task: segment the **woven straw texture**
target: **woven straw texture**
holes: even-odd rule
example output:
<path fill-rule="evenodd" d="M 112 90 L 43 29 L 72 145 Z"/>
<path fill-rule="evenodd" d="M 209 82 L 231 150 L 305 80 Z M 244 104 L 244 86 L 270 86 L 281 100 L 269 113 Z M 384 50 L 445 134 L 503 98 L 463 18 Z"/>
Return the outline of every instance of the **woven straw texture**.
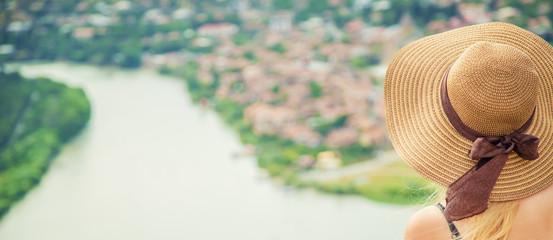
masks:
<path fill-rule="evenodd" d="M 451 84 L 464 84 L 463 90 L 450 96 L 452 105 L 466 125 L 484 134 L 499 135 L 510 133 L 520 127 L 530 116 L 535 107 L 535 116 L 526 133 L 540 137 L 539 153 L 541 157 L 532 161 L 524 160 L 513 152 L 501 173 L 490 196 L 490 201 L 506 201 L 518 199 L 531 195 L 550 185 L 553 180 L 553 98 L 553 47 L 535 34 L 508 23 L 494 22 L 460 28 L 420 39 L 402 48 L 394 57 L 388 68 L 385 83 L 386 121 L 391 140 L 396 150 L 403 159 L 422 176 L 440 185 L 446 187 L 475 165 L 477 161 L 468 158 L 467 154 L 473 143 L 459 134 L 449 122 L 443 110 L 440 99 L 440 84 L 445 72 L 451 67 L 450 75 L 448 79 L 448 91 Z M 504 64 L 500 62 L 490 63 L 487 55 L 461 56 L 468 48 L 482 41 L 489 42 L 478 47 L 491 48 L 495 54 L 507 54 L 515 56 L 517 60 L 515 75 L 507 80 L 500 75 L 505 72 L 501 68 Z M 474 66 L 484 66 L 491 67 L 488 75 L 485 71 L 477 71 L 480 75 L 472 75 Z M 473 58 L 458 62 L 470 64 L 463 65 L 456 62 L 460 57 Z M 481 93 L 490 91 L 498 93 L 483 97 Z M 507 87 L 496 83 L 500 80 L 508 82 Z M 483 83 L 480 79 L 487 79 Z"/>

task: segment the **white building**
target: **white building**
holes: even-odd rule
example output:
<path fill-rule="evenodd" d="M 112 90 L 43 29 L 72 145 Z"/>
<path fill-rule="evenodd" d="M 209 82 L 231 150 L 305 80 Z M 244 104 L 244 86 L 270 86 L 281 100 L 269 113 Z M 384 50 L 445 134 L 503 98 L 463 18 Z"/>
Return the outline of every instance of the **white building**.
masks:
<path fill-rule="evenodd" d="M 281 12 L 277 13 L 270 17 L 269 25 L 269 29 L 272 31 L 281 32 L 287 32 L 291 30 L 292 29 L 294 16 L 293 12 L 289 11 L 283 11 L 285 12 Z"/>

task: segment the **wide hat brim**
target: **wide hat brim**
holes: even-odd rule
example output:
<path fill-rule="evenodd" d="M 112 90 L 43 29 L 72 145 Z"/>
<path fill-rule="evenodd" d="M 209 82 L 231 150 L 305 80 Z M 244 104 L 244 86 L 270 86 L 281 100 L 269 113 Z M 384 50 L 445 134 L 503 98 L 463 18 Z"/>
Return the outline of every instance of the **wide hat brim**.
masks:
<path fill-rule="evenodd" d="M 440 85 L 445 72 L 470 45 L 482 41 L 511 45 L 526 53 L 532 59 L 540 79 L 538 99 L 534 118 L 526 133 L 536 136 L 541 140 L 538 149 L 540 158 L 530 161 L 521 158 L 512 151 L 490 195 L 490 201 L 506 201 L 518 199 L 531 195 L 550 185 L 553 180 L 553 102 L 553 47 L 537 35 L 511 24 L 499 22 L 493 22 L 464 27 L 422 38 L 403 47 L 394 57 L 387 70 L 384 89 L 385 95 L 386 123 L 392 143 L 403 160 L 421 175 L 433 182 L 446 187 L 475 165 L 478 161 L 469 159 L 467 154 L 472 145 L 471 141 L 460 135 L 453 127 L 446 116 L 442 107 L 440 97 Z"/>

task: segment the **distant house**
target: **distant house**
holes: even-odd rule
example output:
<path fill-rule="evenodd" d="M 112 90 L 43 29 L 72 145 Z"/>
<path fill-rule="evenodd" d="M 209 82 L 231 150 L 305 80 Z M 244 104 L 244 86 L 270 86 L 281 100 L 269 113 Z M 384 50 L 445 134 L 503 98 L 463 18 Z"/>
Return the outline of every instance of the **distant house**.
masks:
<path fill-rule="evenodd" d="M 386 28 L 381 26 L 376 26 L 378 27 L 367 27 L 363 29 L 361 34 L 362 34 L 361 38 L 367 43 L 381 43 L 385 41 L 385 36 Z"/>
<path fill-rule="evenodd" d="M 501 21 L 507 21 L 512 19 L 513 18 L 520 16 L 520 10 L 516 8 L 510 7 L 505 7 L 498 9 L 495 13 L 495 18 Z"/>
<path fill-rule="evenodd" d="M 233 35 L 237 33 L 239 29 L 237 25 L 229 23 L 215 23 L 213 24 L 205 24 L 201 26 L 197 29 L 197 33 L 200 35 L 205 36 L 229 36 Z"/>
<path fill-rule="evenodd" d="M 335 7 L 336 7 L 343 4 L 343 0 L 328 0 L 328 5 Z"/>
<path fill-rule="evenodd" d="M 188 59 L 184 54 L 177 52 L 168 52 L 170 53 L 158 54 L 154 55 L 148 54 L 142 54 L 142 65 L 145 67 L 158 69 L 157 68 L 164 66 L 172 68 L 183 67 L 181 66 L 185 65 Z"/>
<path fill-rule="evenodd" d="M 540 17 L 528 19 L 528 29 L 533 32 L 537 34 L 546 34 L 546 33 L 551 31 L 552 27 L 551 21 L 550 21 L 548 17 L 544 16 L 540 16 Z"/>
<path fill-rule="evenodd" d="M 316 100 L 314 105 L 317 111 L 323 118 L 328 119 L 335 119 L 346 114 L 346 112 L 341 101 L 341 99 L 335 97 L 329 96 L 328 95 L 330 94 L 327 94 L 322 97 Z"/>
<path fill-rule="evenodd" d="M 486 5 L 484 4 L 465 3 L 458 6 L 458 10 L 462 18 L 466 23 L 473 24 L 482 23 L 491 21 L 491 13 L 486 11 Z"/>
<path fill-rule="evenodd" d="M 324 20 L 320 17 L 312 17 L 307 20 L 299 24 L 300 28 L 304 30 L 312 30 L 317 28 L 322 27 L 325 25 Z"/>
<path fill-rule="evenodd" d="M 373 107 L 373 112 L 376 118 L 382 120 L 386 119 L 385 118 L 385 102 L 383 97 L 378 97 L 374 103 L 373 104 L 372 109 Z"/>
<path fill-rule="evenodd" d="M 426 26 L 426 30 L 429 34 L 433 34 L 443 32 L 449 30 L 448 23 L 447 21 L 443 20 L 436 20 L 429 22 Z"/>
<path fill-rule="evenodd" d="M 271 31 L 282 32 L 287 32 L 291 30 L 293 25 L 294 13 L 290 11 L 286 11 L 282 12 L 279 12 L 271 16 L 269 22 L 269 28 Z"/>
<path fill-rule="evenodd" d="M 91 27 L 81 27 L 73 30 L 72 34 L 73 38 L 77 39 L 81 39 L 84 40 L 92 38 L 95 34 L 95 29 Z"/>
<path fill-rule="evenodd" d="M 226 72 L 221 75 L 220 80 L 220 84 L 215 94 L 216 98 L 221 99 L 229 97 L 235 92 L 242 92 L 243 90 L 243 85 L 241 82 L 233 87 L 232 88 L 232 84 L 239 81 L 239 74 L 234 72 Z"/>
<path fill-rule="evenodd" d="M 285 107 L 279 106 L 274 106 L 261 102 L 257 102 L 247 107 L 244 111 L 244 116 L 245 120 L 253 125 L 253 130 L 255 134 L 262 135 L 271 135 L 279 133 L 284 126 L 289 125 L 295 123 L 298 115 L 296 111 L 292 108 Z"/>
<path fill-rule="evenodd" d="M 40 2 L 36 1 L 38 2 L 34 2 L 30 4 L 29 9 L 30 10 L 34 12 L 36 12 L 44 9 L 45 5 L 45 3 L 44 2 Z"/>
<path fill-rule="evenodd" d="M 387 136 L 385 131 L 380 127 L 376 125 L 371 128 L 362 131 L 359 137 L 359 143 L 363 146 L 377 145 L 381 146 L 387 143 L 388 143 L 388 136 Z"/>
<path fill-rule="evenodd" d="M 238 12 L 242 12 L 250 8 L 250 1 L 248 0 L 237 0 L 232 2 L 231 5 L 232 9 Z"/>
<path fill-rule="evenodd" d="M 247 29 L 259 29 L 265 26 L 263 23 L 263 19 L 264 17 L 261 11 L 254 9 L 247 9 L 249 10 L 244 10 L 239 12 L 239 16 L 242 22 L 242 26 Z"/>
<path fill-rule="evenodd" d="M 181 8 L 176 10 L 172 13 L 172 17 L 175 19 L 179 20 L 190 19 L 193 15 L 194 14 L 193 10 L 192 10 L 188 8 Z"/>
<path fill-rule="evenodd" d="M 15 48 L 14 45 L 10 44 L 2 44 L 4 45 L 0 45 L 0 55 L 9 55 L 14 53 L 15 52 Z"/>
<path fill-rule="evenodd" d="M 170 21 L 170 17 L 162 13 L 163 12 L 159 9 L 149 9 L 144 15 L 144 21 L 152 23 L 157 24 L 159 25 L 168 23 Z"/>
<path fill-rule="evenodd" d="M 313 167 L 316 162 L 314 157 L 307 155 L 301 155 L 298 160 L 298 166 L 301 168 L 308 168 Z"/>
<path fill-rule="evenodd" d="M 112 7 L 117 11 L 124 11 L 128 10 L 132 7 L 132 3 L 129 1 L 119 1 L 112 5 Z"/>
<path fill-rule="evenodd" d="M 307 60 L 313 59 L 314 55 L 313 51 L 311 50 L 312 46 L 308 43 L 303 41 L 293 41 L 286 45 L 285 44 L 286 50 L 285 57 L 289 59 L 302 58 L 306 59 Z"/>
<path fill-rule="evenodd" d="M 251 63 L 249 60 L 242 57 L 242 58 L 235 59 L 231 62 L 230 63 L 229 68 L 243 69 L 244 68 L 252 64 Z"/>
<path fill-rule="evenodd" d="M 356 33 L 360 31 L 364 28 L 365 25 L 363 21 L 359 19 L 348 22 L 348 23 L 345 24 L 345 30 L 351 33 Z"/>
<path fill-rule="evenodd" d="M 321 54 L 328 57 L 330 61 L 348 61 L 351 57 L 351 55 L 353 47 L 351 44 L 347 44 L 340 42 L 334 42 L 326 44 L 325 44 L 321 46 L 319 50 Z"/>
<path fill-rule="evenodd" d="M 30 29 L 32 25 L 33 24 L 29 21 L 14 21 L 9 24 L 7 28 L 7 31 L 17 33 L 26 31 Z"/>
<path fill-rule="evenodd" d="M 77 4 L 75 8 L 76 11 L 79 12 L 83 12 L 88 9 L 89 6 L 88 3 L 84 2 L 81 2 Z"/>
<path fill-rule="evenodd" d="M 360 12 L 369 7 L 371 3 L 372 0 L 354 0 L 353 7 L 354 11 L 356 12 Z"/>
<path fill-rule="evenodd" d="M 268 93 L 273 94 L 271 89 L 278 83 L 278 79 L 272 76 L 268 76 L 265 72 L 265 67 L 258 64 L 256 65 L 251 65 L 246 67 L 242 70 L 242 74 L 244 81 L 244 85 L 248 92 L 254 94 L 261 99 L 261 95 L 265 95 Z"/>
<path fill-rule="evenodd" d="M 315 165 L 316 168 L 324 170 L 328 170 L 338 168 L 343 165 L 341 159 L 337 157 L 335 153 L 331 151 L 325 151 L 317 154 L 317 159 Z"/>
<path fill-rule="evenodd" d="M 166 40 L 169 41 L 173 41 L 178 40 L 181 36 L 181 32 L 177 31 L 173 31 L 168 33 L 165 35 Z"/>
<path fill-rule="evenodd" d="M 212 54 L 207 54 L 199 56 L 196 60 L 196 63 L 202 67 L 200 68 L 211 68 L 213 65 L 217 56 L 216 56 Z"/>
<path fill-rule="evenodd" d="M 289 124 L 291 125 L 284 126 L 281 132 L 281 136 L 284 138 L 290 139 L 297 143 L 300 143 L 311 147 L 315 147 L 319 145 L 322 141 L 322 137 L 319 133 L 314 131 L 312 128 L 305 124 Z"/>
<path fill-rule="evenodd" d="M 207 84 L 211 84 L 214 80 L 214 76 L 213 75 L 209 70 L 210 69 L 199 69 L 196 74 L 196 79 L 197 77 L 198 81 L 207 85 Z"/>
<path fill-rule="evenodd" d="M 348 127 L 342 127 L 344 128 L 335 129 L 331 131 L 330 132 L 327 136 L 325 140 L 325 144 L 331 147 L 335 147 L 335 148 L 347 146 L 358 142 L 359 138 L 359 134 L 357 129 Z"/>
<path fill-rule="evenodd" d="M 88 16 L 88 18 L 87 22 L 92 25 L 95 26 L 108 26 L 113 24 L 112 19 L 112 18 L 105 16 L 101 14 L 92 14 Z"/>
<path fill-rule="evenodd" d="M 213 45 L 213 41 L 211 39 L 204 37 L 197 37 L 192 41 L 192 45 L 196 47 L 208 47 Z"/>
<path fill-rule="evenodd" d="M 284 85 L 280 87 L 280 92 L 281 94 L 285 94 L 287 96 L 286 101 L 287 105 L 296 107 L 305 104 L 305 100 L 309 97 L 310 91 L 308 85 L 304 83 L 298 83 L 296 84 Z"/>
<path fill-rule="evenodd" d="M 219 56 L 232 56 L 235 49 L 237 49 L 235 45 L 226 43 L 227 42 L 223 42 L 221 43 L 213 49 L 213 53 Z M 238 55 L 237 53 L 236 55 Z"/>
<path fill-rule="evenodd" d="M 285 38 L 286 37 L 284 34 L 276 32 L 267 32 L 263 37 L 263 42 L 265 46 L 272 46 L 282 42 Z"/>

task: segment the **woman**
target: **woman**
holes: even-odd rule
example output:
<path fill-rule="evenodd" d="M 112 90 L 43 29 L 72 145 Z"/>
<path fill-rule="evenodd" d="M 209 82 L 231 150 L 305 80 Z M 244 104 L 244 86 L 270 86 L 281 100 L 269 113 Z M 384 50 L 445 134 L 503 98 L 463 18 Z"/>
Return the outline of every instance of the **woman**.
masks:
<path fill-rule="evenodd" d="M 405 239 L 553 239 L 553 141 L 553 47 L 537 35 L 508 23 L 494 22 L 465 27 L 426 37 L 405 46 L 396 54 L 387 71 L 385 83 L 386 121 L 393 145 L 402 158 L 422 176 L 447 189 L 445 200 L 436 205 L 420 209 L 408 223 Z"/>

